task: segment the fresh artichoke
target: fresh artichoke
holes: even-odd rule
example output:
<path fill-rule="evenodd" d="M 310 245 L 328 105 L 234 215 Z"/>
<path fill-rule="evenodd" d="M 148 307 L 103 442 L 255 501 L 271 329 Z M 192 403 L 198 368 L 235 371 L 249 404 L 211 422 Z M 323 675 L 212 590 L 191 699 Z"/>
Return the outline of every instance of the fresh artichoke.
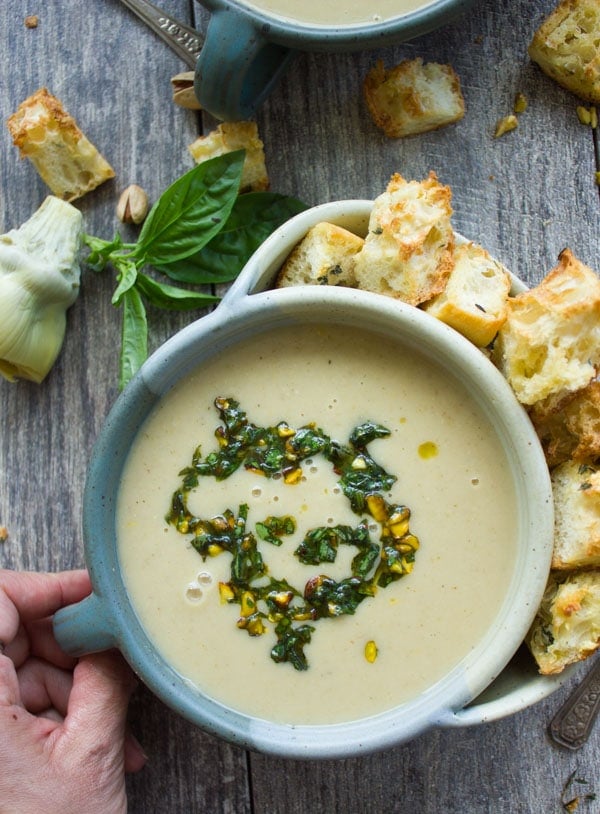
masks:
<path fill-rule="evenodd" d="M 82 215 L 76 208 L 54 196 L 48 196 L 37 211 L 20 227 L 0 236 L 0 374 L 9 380 L 26 379 L 39 383 L 46 377 L 60 352 L 66 330 L 66 310 L 77 298 L 80 282 L 79 251 L 82 232 Z"/>

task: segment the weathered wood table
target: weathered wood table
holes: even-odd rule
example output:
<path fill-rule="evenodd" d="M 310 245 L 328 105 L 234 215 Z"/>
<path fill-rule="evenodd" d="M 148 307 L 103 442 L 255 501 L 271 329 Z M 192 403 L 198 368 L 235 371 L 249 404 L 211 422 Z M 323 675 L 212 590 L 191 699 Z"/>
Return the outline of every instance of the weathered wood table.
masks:
<path fill-rule="evenodd" d="M 349 55 L 299 55 L 257 117 L 265 147 L 272 189 L 314 204 L 338 198 L 368 198 L 380 194 L 392 172 L 421 179 L 432 169 L 453 189 L 455 229 L 480 242 L 524 280 L 535 284 L 552 266 L 565 245 L 600 272 L 599 240 L 600 214 L 592 129 L 578 123 L 575 97 L 555 85 L 528 60 L 527 45 L 536 26 L 553 6 L 553 0 L 478 0 L 472 12 L 435 33 L 396 47 Z M 560 813 L 564 801 L 580 796 L 579 812 L 600 812 L 600 726 L 579 752 L 562 751 L 547 739 L 547 724 L 578 678 L 574 676 L 552 696 L 510 718 L 476 727 L 430 732 L 411 743 L 365 758 L 330 762 L 294 762 L 249 754 L 194 729 L 141 687 L 131 707 L 131 725 L 150 755 L 148 767 L 128 781 L 132 814 L 180 812 L 287 814 L 315 812 L 445 814 Z M 110 238 L 116 229 L 115 206 L 119 192 L 133 181 L 146 189 L 152 200 L 193 163 L 187 149 L 201 128 L 210 129 L 214 123 L 171 103 L 170 77 L 186 68 L 174 53 L 116 0 L 4 1 L 0 6 L 0 93 L 2 120 L 28 95 L 43 85 L 58 96 L 114 167 L 118 176 L 78 202 L 88 233 Z M 83 565 L 81 506 L 86 466 L 94 440 L 117 394 L 119 314 L 110 302 L 114 282 L 110 274 L 84 273 L 80 297 L 69 313 L 66 342 L 57 364 L 43 385 L 0 381 L 0 523 L 10 534 L 0 548 L 1 567 L 55 570 Z M 463 122 L 437 132 L 400 141 L 387 140 L 369 120 L 361 94 L 362 77 L 378 57 L 390 65 L 417 54 L 428 60 L 451 63 L 460 76 L 467 109 Z M 20 160 L 6 128 L 0 131 L 0 228 L 5 232 L 27 219 L 48 192 L 31 165 Z M 151 347 L 155 348 L 193 316 L 150 314 Z M 494 140 L 495 120 L 511 112 L 515 93 L 523 92 L 529 103 L 516 131 Z M 207 14 L 191 0 L 164 0 L 164 7 L 172 16 L 204 28 Z M 26 15 L 39 16 L 36 29 L 25 26 Z"/>

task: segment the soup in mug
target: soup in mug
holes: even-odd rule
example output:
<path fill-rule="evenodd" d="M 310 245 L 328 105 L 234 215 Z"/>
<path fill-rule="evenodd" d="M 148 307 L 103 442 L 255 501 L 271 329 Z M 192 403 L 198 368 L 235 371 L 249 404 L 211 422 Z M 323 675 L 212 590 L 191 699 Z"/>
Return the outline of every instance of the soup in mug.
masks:
<path fill-rule="evenodd" d="M 434 0 L 378 0 L 374 3 L 333 0 L 326 2 L 315 0 L 265 0 L 241 3 L 257 11 L 281 18 L 285 21 L 327 26 L 338 28 L 343 26 L 373 24 L 386 21 L 415 11 L 431 4 Z"/>
<path fill-rule="evenodd" d="M 167 394 L 148 418 L 133 443 L 125 466 L 117 511 L 118 552 L 126 587 L 137 615 L 156 648 L 174 669 L 212 698 L 243 713 L 289 724 L 335 723 L 375 714 L 407 701 L 436 683 L 471 651 L 498 615 L 513 572 L 517 537 L 516 499 L 505 452 L 490 422 L 468 396 L 463 386 L 417 353 L 407 351 L 388 338 L 337 324 L 272 328 L 215 355 Z M 301 454 L 279 467 L 275 448 L 259 440 L 250 455 L 238 443 L 247 428 L 268 428 L 287 451 L 301 437 L 309 438 Z M 235 581 L 249 563 L 242 549 L 252 539 L 265 569 L 245 591 Z M 220 528 L 241 529 L 243 544 L 234 556 L 219 540 Z M 235 449 L 241 464 L 222 480 L 206 472 L 229 466 Z M 264 601 L 264 585 L 272 585 L 275 604 Z M 360 486 L 367 479 L 361 505 Z"/>

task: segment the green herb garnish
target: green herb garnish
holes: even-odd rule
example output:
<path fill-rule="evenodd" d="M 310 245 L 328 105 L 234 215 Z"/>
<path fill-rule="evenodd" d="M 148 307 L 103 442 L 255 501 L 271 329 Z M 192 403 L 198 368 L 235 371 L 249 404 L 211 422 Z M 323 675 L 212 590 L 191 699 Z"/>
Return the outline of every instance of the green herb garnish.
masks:
<path fill-rule="evenodd" d="M 235 399 L 218 397 L 214 403 L 222 423 L 214 430 L 218 448 L 204 457 L 199 446 L 195 451 L 190 465 L 180 472 L 181 485 L 173 494 L 167 520 L 183 534 L 192 535 L 191 544 L 204 559 L 227 552 L 231 555 L 230 580 L 220 585 L 221 601 L 239 604 L 240 614 L 237 625 L 251 636 L 263 635 L 272 622 L 277 641 L 270 653 L 275 662 L 288 662 L 297 670 L 307 669 L 308 663 L 304 651 L 314 631 L 313 623 L 320 619 L 354 614 L 364 599 L 375 596 L 378 591 L 411 572 L 419 542 L 409 529 L 410 509 L 390 503 L 384 494 L 389 492 L 396 479 L 377 464 L 368 451 L 369 442 L 390 435 L 386 427 L 368 421 L 355 428 L 346 444 L 338 443 L 313 423 L 296 429 L 283 421 L 270 428 L 254 425 Z M 338 581 L 325 574 L 313 575 L 301 589 L 271 575 L 258 546 L 260 540 L 280 547 L 283 537 L 296 532 L 295 518 L 270 516 L 255 524 L 255 533 L 247 528 L 248 506 L 243 503 L 236 514 L 229 508 L 216 518 L 204 519 L 193 514 L 188 507 L 188 493 L 200 486 L 201 477 L 211 476 L 221 481 L 242 467 L 249 472 L 270 478 L 279 476 L 287 486 L 298 483 L 302 475 L 302 464 L 317 455 L 324 456 L 339 477 L 340 489 L 361 521 L 354 527 L 349 525 L 325 526 L 309 529 L 293 553 L 303 564 L 318 566 L 335 562 L 340 545 L 352 546 L 358 550 L 351 562 L 351 574 Z M 368 519 L 363 515 L 368 515 L 379 524 L 379 540 L 373 540 Z"/>
<path fill-rule="evenodd" d="M 112 299 L 114 305 L 123 309 L 119 386 L 123 388 L 146 359 L 148 342 L 146 303 L 158 309 L 185 310 L 204 308 L 219 301 L 219 296 L 163 283 L 142 272 L 144 266 L 151 266 L 174 281 L 195 285 L 210 285 L 233 280 L 252 254 L 270 233 L 290 217 L 306 208 L 304 204 L 292 198 L 268 192 L 238 194 L 245 153 L 241 150 L 224 154 L 201 163 L 179 178 L 163 192 L 150 211 L 136 243 L 125 243 L 118 234 L 110 241 L 84 234 L 84 242 L 90 250 L 86 263 L 93 271 L 102 271 L 110 264 L 116 272 L 117 286 Z"/>

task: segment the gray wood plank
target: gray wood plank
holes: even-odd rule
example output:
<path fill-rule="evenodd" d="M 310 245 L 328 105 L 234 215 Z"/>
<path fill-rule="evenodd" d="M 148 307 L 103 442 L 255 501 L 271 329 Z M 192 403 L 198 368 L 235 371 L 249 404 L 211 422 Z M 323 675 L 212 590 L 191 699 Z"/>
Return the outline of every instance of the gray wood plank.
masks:
<path fill-rule="evenodd" d="M 420 179 L 432 169 L 452 187 L 456 229 L 484 245 L 524 280 L 534 284 L 551 268 L 559 251 L 566 245 L 598 271 L 598 190 L 593 181 L 594 161 L 591 131 L 578 123 L 575 98 L 551 82 L 527 59 L 526 46 L 538 22 L 555 4 L 550 0 L 479 0 L 471 13 L 436 33 L 394 47 L 355 54 L 300 54 L 258 115 L 273 190 L 294 195 L 311 204 L 338 198 L 372 198 L 382 190 L 393 172 Z M 573 794 L 594 791 L 600 796 L 598 727 L 583 750 L 573 754 L 552 746 L 545 727 L 576 678 L 551 698 L 509 719 L 469 729 L 434 731 L 385 753 L 345 761 L 296 762 L 251 755 L 197 731 L 141 687 L 131 707 L 131 725 L 151 757 L 146 771 L 128 779 L 131 812 L 247 812 L 299 814 L 310 812 L 461 814 L 560 813 L 562 789 L 573 771 L 590 785 L 573 787 Z M 117 226 L 114 209 L 120 189 L 136 181 L 154 198 L 192 163 L 186 149 L 202 125 L 197 115 L 172 105 L 169 78 L 184 68 L 168 48 L 115 0 L 97 0 L 84 4 L 49 0 L 37 9 L 9 0 L 0 5 L 0 103 L 4 120 L 31 91 L 44 84 L 55 93 L 114 166 L 118 177 L 79 202 L 89 233 L 109 238 Z M 115 283 L 110 274 L 84 273 L 81 295 L 69 313 L 67 340 L 57 365 L 43 386 L 0 382 L 0 524 L 9 527 L 10 541 L 0 546 L 1 567 L 55 569 L 82 565 L 81 502 L 87 461 L 96 436 L 116 396 L 119 315 L 109 301 Z M 450 128 L 400 141 L 386 139 L 371 123 L 362 99 L 361 82 L 376 58 L 389 65 L 417 54 L 428 60 L 452 63 L 461 78 L 468 111 L 464 119 Z M 47 193 L 30 164 L 19 160 L 6 129 L 0 129 L 0 230 L 5 231 L 26 219 Z M 492 138 L 496 120 L 510 111 L 517 90 L 530 101 L 516 131 L 500 139 Z M 152 348 L 191 319 L 187 314 L 150 314 Z M 186 0 L 163 0 L 164 7 L 181 19 L 206 24 L 207 12 Z M 39 28 L 25 29 L 24 15 L 38 12 Z M 600 812 L 598 801 L 582 801 L 580 812 Z"/>

